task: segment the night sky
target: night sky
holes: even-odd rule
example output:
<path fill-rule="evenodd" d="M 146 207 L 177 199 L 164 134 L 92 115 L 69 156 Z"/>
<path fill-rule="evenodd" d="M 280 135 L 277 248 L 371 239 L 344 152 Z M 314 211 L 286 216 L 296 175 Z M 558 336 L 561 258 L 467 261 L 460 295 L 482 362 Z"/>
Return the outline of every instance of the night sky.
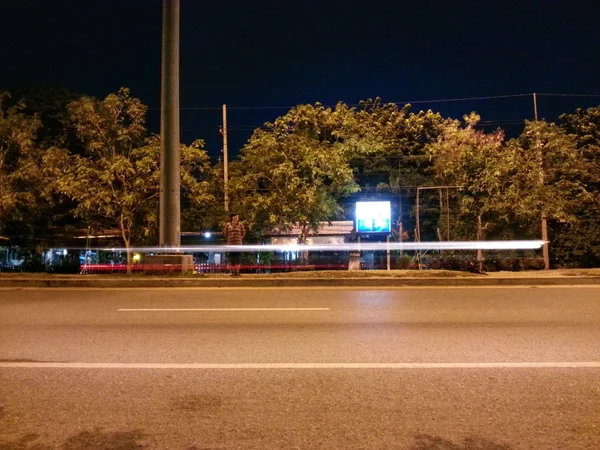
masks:
<path fill-rule="evenodd" d="M 363 99 L 381 96 L 384 102 L 413 102 L 413 110 L 430 109 L 455 118 L 474 109 L 481 114 L 484 127 L 504 126 L 509 130 L 534 115 L 531 96 L 444 102 L 425 102 L 433 100 L 540 93 L 589 95 L 583 97 L 541 96 L 538 103 L 540 118 L 555 119 L 558 114 L 600 104 L 600 3 L 596 0 L 581 1 L 548 0 L 431 2 L 427 1 L 217 1 L 181 0 L 181 102 L 182 140 L 187 143 L 197 138 L 206 139 L 208 152 L 215 158 L 220 152 L 221 105 L 227 102 L 231 153 L 235 155 L 253 129 L 287 111 L 283 107 L 305 102 L 331 104 L 341 100 L 352 105 Z M 161 0 L 72 0 L 40 1 L 3 1 L 0 28 L 0 91 L 30 84 L 60 83 L 72 91 L 102 97 L 124 85 L 150 107 L 149 127 L 158 132 L 160 88 L 161 24 L 162 4 Z"/>

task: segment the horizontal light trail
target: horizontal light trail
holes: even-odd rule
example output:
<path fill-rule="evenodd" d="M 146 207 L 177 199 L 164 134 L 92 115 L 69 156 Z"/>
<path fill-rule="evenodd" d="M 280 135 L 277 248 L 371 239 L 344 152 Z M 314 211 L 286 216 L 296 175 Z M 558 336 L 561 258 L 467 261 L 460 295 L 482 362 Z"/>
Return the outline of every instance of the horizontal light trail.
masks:
<path fill-rule="evenodd" d="M 277 245 L 273 244 L 259 245 L 213 245 L 166 247 L 136 247 L 129 250 L 133 252 L 146 253 L 183 253 L 212 252 L 216 253 L 229 252 L 290 252 L 313 251 L 365 251 L 424 250 L 522 250 L 539 249 L 544 245 L 544 240 L 512 240 L 508 241 L 456 241 L 434 242 L 392 242 L 388 243 L 382 242 L 370 242 L 335 244 L 293 244 Z M 119 251 L 124 252 L 128 249 L 111 247 L 112 248 L 91 248 L 95 251 Z"/>
<path fill-rule="evenodd" d="M 215 312 L 213 311 L 222 312 L 233 312 L 248 311 L 252 312 L 273 311 L 329 311 L 329 308 L 277 308 L 272 308 L 140 308 L 136 309 L 132 308 L 126 308 L 118 309 L 119 312 Z"/>
<path fill-rule="evenodd" d="M 339 363 L 63 363 L 41 362 L 0 362 L 0 368 L 36 368 L 89 369 L 173 369 L 204 370 L 275 369 L 553 369 L 566 368 L 570 369 L 591 368 L 600 368 L 600 361 L 583 362 L 511 362 L 467 363 Z"/>

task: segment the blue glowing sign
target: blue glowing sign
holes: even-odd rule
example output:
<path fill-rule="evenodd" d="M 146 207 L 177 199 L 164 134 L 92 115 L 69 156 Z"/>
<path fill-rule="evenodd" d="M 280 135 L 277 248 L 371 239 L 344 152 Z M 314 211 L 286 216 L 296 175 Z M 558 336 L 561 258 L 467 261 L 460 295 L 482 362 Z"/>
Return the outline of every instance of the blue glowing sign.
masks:
<path fill-rule="evenodd" d="M 356 202 L 356 229 L 358 233 L 389 233 L 391 230 L 391 207 L 389 201 L 379 201 L 375 202 Z"/>

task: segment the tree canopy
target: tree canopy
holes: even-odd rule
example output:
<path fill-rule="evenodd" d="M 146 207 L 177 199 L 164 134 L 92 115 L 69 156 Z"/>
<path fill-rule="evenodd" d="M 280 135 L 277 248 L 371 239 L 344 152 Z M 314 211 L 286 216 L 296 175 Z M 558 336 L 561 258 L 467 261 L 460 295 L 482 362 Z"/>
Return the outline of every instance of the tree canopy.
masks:
<path fill-rule="evenodd" d="M 25 104 L 21 101 L 10 105 L 11 96 L 7 93 L 0 93 L 0 234 L 4 233 L 16 237 L 16 241 L 22 243 L 30 243 L 35 233 L 41 231 L 36 227 L 45 215 L 47 226 L 49 211 L 53 202 L 52 192 L 45 180 L 43 162 L 45 150 L 39 146 L 37 141 L 41 123 L 37 114 L 31 115 L 25 113 Z"/>
<path fill-rule="evenodd" d="M 254 131 L 237 159 L 230 162 L 230 204 L 256 238 L 273 229 L 287 230 L 296 225 L 301 227 L 300 243 L 323 222 L 351 217 L 344 207 L 362 189 L 392 198 L 400 197 L 406 211 L 416 219 L 416 187 L 440 185 L 456 186 L 453 196 L 453 237 L 484 239 L 486 234 L 497 236 L 539 236 L 539 217 L 549 217 L 557 263 L 589 265 L 600 265 L 600 108 L 590 108 L 561 116 L 560 123 L 525 122 L 520 135 L 507 140 L 503 131 L 482 132 L 477 113 L 468 114 L 461 122 L 432 111 L 411 112 L 411 105 L 385 104 L 378 98 L 350 107 L 341 102 L 330 108 L 320 104 L 300 105 Z M 159 186 L 160 136 L 150 134 L 146 125 L 147 107 L 124 88 L 101 99 L 73 94 L 59 87 L 0 94 L 0 235 L 9 236 L 13 243 L 30 246 L 58 235 L 71 236 L 75 228 L 118 229 L 126 247 L 157 242 Z M 224 220 L 222 164 L 212 164 L 200 138 L 189 145 L 181 144 L 182 224 L 186 231 L 218 228 Z M 441 194 L 438 208 L 430 201 L 428 225 L 437 213 L 439 229 L 444 207 L 450 231 L 450 193 L 444 205 Z"/>
<path fill-rule="evenodd" d="M 286 229 L 296 222 L 303 229 L 299 240 L 304 243 L 310 229 L 318 230 L 319 222 L 334 219 L 341 211 L 336 198 L 356 191 L 358 187 L 354 180 L 353 172 L 348 163 L 348 142 L 343 139 L 349 111 L 343 104 L 333 109 L 320 106 L 303 105 L 293 109 L 284 116 L 256 131 L 242 150 L 239 167 L 232 178 L 231 189 L 234 207 L 244 212 L 244 219 L 251 228 L 258 232 L 275 227 Z"/>
<path fill-rule="evenodd" d="M 572 114 L 561 115 L 560 128 L 574 140 L 576 150 L 582 161 L 582 166 L 576 178 L 587 191 L 589 195 L 571 199 L 566 206 L 572 219 L 565 223 L 560 223 L 555 226 L 554 246 L 557 259 L 565 264 L 578 265 L 589 267 L 600 267 L 600 106 L 586 109 L 578 109 Z"/>
<path fill-rule="evenodd" d="M 64 167 L 62 175 L 55 180 L 59 190 L 77 203 L 72 213 L 97 228 L 118 229 L 127 248 L 131 247 L 133 242 L 146 243 L 156 240 L 159 181 L 160 139 L 154 135 L 149 137 L 145 125 L 146 108 L 138 99 L 132 98 L 128 90 L 122 89 L 102 100 L 87 97 L 83 97 L 69 105 L 69 115 L 84 150 L 82 155 L 72 154 L 64 150 L 58 150 L 53 153 L 54 160 L 52 165 Z M 203 177 L 210 172 L 209 158 L 204 150 L 202 141 L 197 141 L 190 146 L 181 146 L 181 164 L 182 192 L 191 204 L 201 204 L 213 200 L 208 193 L 209 181 Z"/>

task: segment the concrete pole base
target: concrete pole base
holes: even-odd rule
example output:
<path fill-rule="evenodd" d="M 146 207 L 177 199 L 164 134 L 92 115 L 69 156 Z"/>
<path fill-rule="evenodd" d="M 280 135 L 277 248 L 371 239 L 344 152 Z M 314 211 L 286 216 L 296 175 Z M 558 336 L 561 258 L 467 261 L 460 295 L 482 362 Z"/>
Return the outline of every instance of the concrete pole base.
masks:
<path fill-rule="evenodd" d="M 185 255 L 175 254 L 173 255 L 147 255 L 144 259 L 144 273 L 192 273 L 194 270 L 193 255 Z"/>

